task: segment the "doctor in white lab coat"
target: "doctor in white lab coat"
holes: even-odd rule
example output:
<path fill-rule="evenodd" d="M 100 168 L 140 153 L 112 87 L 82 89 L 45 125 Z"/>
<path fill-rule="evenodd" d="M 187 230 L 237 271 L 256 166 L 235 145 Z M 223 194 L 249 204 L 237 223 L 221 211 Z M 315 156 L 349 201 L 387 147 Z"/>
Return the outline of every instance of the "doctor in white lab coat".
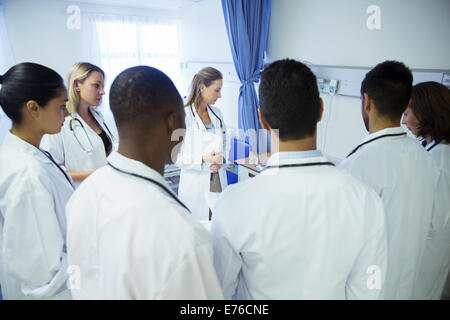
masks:
<path fill-rule="evenodd" d="M 209 67 L 201 70 L 194 76 L 191 87 L 191 92 L 185 107 L 186 120 L 186 133 L 180 154 L 176 163 L 181 169 L 178 196 L 190 209 L 195 217 L 200 220 L 210 220 L 210 209 L 208 205 L 208 192 L 222 192 L 227 186 L 227 178 L 224 163 L 226 162 L 229 148 L 225 124 L 221 111 L 212 105 L 221 97 L 222 75 L 218 70 Z"/>
<path fill-rule="evenodd" d="M 450 134 L 450 90 L 442 84 L 435 82 L 425 82 L 414 85 L 410 103 L 404 114 L 402 121 L 414 135 L 423 138 L 426 143 L 425 149 L 430 155 L 439 169 L 439 182 L 436 192 L 430 228 L 428 234 L 426 245 L 419 272 L 414 289 L 413 299 L 441 299 L 444 288 L 450 269 Z"/>
<path fill-rule="evenodd" d="M 179 142 L 171 140 L 172 132 L 179 128 L 184 128 L 184 110 L 181 97 L 168 77 L 156 68 L 138 66 L 124 71 L 115 79 L 111 87 L 111 106 L 121 139 L 118 151 L 107 157 L 108 165 L 97 170 L 80 185 L 67 205 L 68 231 L 67 235 L 69 263 L 79 271 L 78 285 L 71 290 L 75 299 L 222 299 L 223 295 L 213 265 L 211 240 L 208 232 L 190 213 L 185 204 L 178 199 L 163 178 L 164 165 L 170 158 L 173 148 Z"/>
<path fill-rule="evenodd" d="M 59 132 L 67 112 L 65 106 L 67 95 L 62 78 L 54 71 L 41 65 L 30 63 L 22 63 L 11 68 L 4 76 L 0 76 L 0 103 L 7 116 L 12 120 L 12 128 L 6 135 L 0 149 L 0 281 L 4 299 L 72 299 L 66 284 L 67 274 L 66 229 L 65 206 L 74 189 L 70 177 L 56 164 L 51 156 L 38 147 L 44 133 L 53 134 Z"/>
<path fill-rule="evenodd" d="M 340 163 L 340 167 L 373 188 L 382 199 L 385 207 L 388 235 L 388 268 L 386 278 L 386 299 L 411 299 L 420 264 L 423 254 L 429 229 L 439 173 L 429 154 L 413 139 L 407 136 L 405 131 L 400 125 L 400 119 L 409 102 L 413 80 L 411 72 L 403 63 L 392 61 L 387 61 L 378 65 L 367 74 L 361 86 L 363 120 L 370 134 Z"/>
<path fill-rule="evenodd" d="M 111 151 L 115 149 L 115 139 L 105 122 L 99 110 L 97 109 L 104 94 L 104 72 L 99 68 L 89 63 L 76 63 L 72 68 L 69 74 L 68 86 L 69 88 L 69 99 L 67 106 L 70 116 L 66 117 L 63 128 L 60 133 L 53 135 L 45 135 L 42 140 L 41 147 L 51 153 L 59 165 L 63 166 L 71 176 L 75 183 L 76 188 L 90 173 L 106 164 L 106 157 Z"/>
<path fill-rule="evenodd" d="M 275 62 L 263 71 L 259 90 L 260 104 L 260 119 L 264 129 L 279 128 L 279 134 L 271 132 L 273 145 L 279 145 L 279 152 L 271 156 L 265 169 L 257 176 L 229 187 L 218 200 L 213 212 L 211 233 L 213 238 L 214 263 L 226 298 L 249 299 L 382 299 L 387 261 L 387 245 L 385 219 L 382 202 L 372 189 L 336 168 L 316 147 L 317 122 L 322 118 L 323 106 L 316 84 L 316 78 L 306 65 L 293 60 L 283 60 Z"/>

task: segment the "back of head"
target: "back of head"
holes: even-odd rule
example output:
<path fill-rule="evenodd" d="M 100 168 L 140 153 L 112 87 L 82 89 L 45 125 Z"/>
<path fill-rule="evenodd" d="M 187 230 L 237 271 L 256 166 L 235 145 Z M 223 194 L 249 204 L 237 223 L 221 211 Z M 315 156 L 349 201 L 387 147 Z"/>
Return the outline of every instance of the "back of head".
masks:
<path fill-rule="evenodd" d="M 286 59 L 274 62 L 262 72 L 259 90 L 259 99 L 261 112 L 272 129 L 279 129 L 279 136 L 282 141 L 300 139 L 313 135 L 319 119 L 321 106 L 316 77 L 308 67 L 302 63 L 291 59 Z"/>
<path fill-rule="evenodd" d="M 59 74 L 53 70 L 40 64 L 30 63 L 20 63 L 10 68 L 0 79 L 1 88 L 0 93 L 0 103 L 6 115 L 15 123 L 20 123 L 22 119 L 22 109 L 27 102 L 32 100 L 37 102 L 42 107 L 46 105 L 52 99 L 56 97 L 60 94 L 60 90 L 65 88 L 63 80 Z"/>
<path fill-rule="evenodd" d="M 223 79 L 222 73 L 216 69 L 211 67 L 202 68 L 196 75 L 195 74 L 191 83 L 190 92 L 189 96 L 185 105 L 187 106 L 194 105 L 198 105 L 201 101 L 200 87 L 202 84 L 209 87 L 213 81 L 219 80 Z"/>
<path fill-rule="evenodd" d="M 443 142 L 450 143 L 450 90 L 445 86 L 436 82 L 423 82 L 414 86 L 412 90 L 411 100 L 409 106 L 413 112 L 419 123 L 417 135 L 425 138 L 430 137 L 437 142 Z"/>
<path fill-rule="evenodd" d="M 105 74 L 103 70 L 97 66 L 87 62 L 79 62 L 74 64 L 69 72 L 67 84 L 68 88 L 68 102 L 66 103 L 66 107 L 69 112 L 74 118 L 80 98 L 79 94 L 74 86 L 74 81 L 77 80 L 82 83 L 87 79 L 92 72 L 96 71 L 102 74 L 105 79 Z"/>
<path fill-rule="evenodd" d="M 373 100 L 377 111 L 380 116 L 395 120 L 400 119 L 408 104 L 411 94 L 413 78 L 410 69 L 400 62 L 394 61 L 386 61 L 379 64 L 367 73 L 361 85 L 361 96 L 365 93 Z"/>
<path fill-rule="evenodd" d="M 147 131 L 151 131 L 153 126 L 159 122 L 163 116 L 171 112 L 175 112 L 182 108 L 182 100 L 175 86 L 168 76 L 161 71 L 155 68 L 147 66 L 136 66 L 125 70 L 118 75 L 113 82 L 110 91 L 110 106 L 113 114 L 120 134 L 125 127 L 143 128 Z M 141 133 L 146 135 L 146 132 Z M 138 126 L 142 124 L 145 126 Z"/>

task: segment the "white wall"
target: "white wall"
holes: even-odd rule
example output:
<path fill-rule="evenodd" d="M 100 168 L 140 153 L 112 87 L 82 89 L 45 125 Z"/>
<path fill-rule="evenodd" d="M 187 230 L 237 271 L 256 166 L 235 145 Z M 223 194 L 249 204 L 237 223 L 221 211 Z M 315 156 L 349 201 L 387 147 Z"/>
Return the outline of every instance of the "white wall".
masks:
<path fill-rule="evenodd" d="M 448 40 L 450 32 L 450 1 L 445 0 L 278 0 L 273 0 L 271 4 L 271 15 L 267 55 L 270 61 L 289 57 L 310 62 L 316 65 L 326 65 L 372 67 L 378 63 L 388 59 L 392 59 L 402 61 L 411 68 L 432 69 L 450 69 L 450 44 Z M 325 103 L 325 116 L 319 125 L 318 136 L 318 146 L 326 153 L 334 156 L 343 157 L 355 147 L 367 133 L 361 119 L 360 100 L 355 98 L 322 95 Z M 366 21 L 369 16 L 366 12 L 368 5 L 378 5 L 381 10 L 381 30 L 367 30 Z"/>
<path fill-rule="evenodd" d="M 224 82 L 222 90 L 222 98 L 217 101 L 215 105 L 221 109 L 223 114 L 226 125 L 231 128 L 238 128 L 238 112 L 237 108 L 240 83 L 236 82 L 234 66 L 230 68 L 233 62 L 220 0 L 206 0 L 195 4 L 183 10 L 182 29 L 182 59 L 186 62 L 195 62 L 196 70 L 183 70 L 182 75 L 185 86 L 179 90 L 183 96 L 188 96 L 190 83 L 194 74 L 202 68 L 207 66 L 211 66 L 216 68 L 222 72 L 224 76 Z M 233 76 L 228 75 L 232 70 Z"/>
<path fill-rule="evenodd" d="M 82 33 L 83 29 L 83 12 L 98 13 L 106 13 L 130 15 L 134 14 L 170 18 L 180 18 L 180 12 L 133 8 L 95 5 L 73 1 L 49 0 L 0 0 L 4 5 L 6 22 L 13 50 L 17 63 L 30 61 L 42 64 L 52 68 L 65 77 L 72 64 L 85 58 L 84 53 Z M 80 6 L 82 21 L 80 30 L 69 30 L 66 25 L 69 14 L 65 11 L 71 3 Z"/>
<path fill-rule="evenodd" d="M 65 78 L 68 71 L 75 61 L 85 60 L 82 33 L 84 20 L 83 13 L 100 13 L 134 15 L 173 19 L 181 20 L 181 36 L 180 51 L 183 61 L 195 61 L 204 66 L 220 62 L 228 64 L 232 63 L 232 59 L 220 0 L 207 0 L 196 3 L 180 10 L 166 10 L 130 7 L 97 5 L 74 1 L 50 0 L 0 0 L 0 3 L 4 4 L 6 25 L 9 33 L 12 47 L 17 63 L 29 61 L 38 63 L 51 67 Z M 222 92 L 223 98 L 216 103 L 218 107 L 222 108 L 226 124 L 230 127 L 237 127 L 237 104 L 239 84 L 225 81 Z M 66 26 L 66 22 L 69 15 L 66 11 L 71 3 L 80 6 L 82 19 L 81 30 L 69 30 Z M 193 74 L 183 77 L 183 84 L 178 88 L 182 96 L 187 96 L 189 87 Z"/>
<path fill-rule="evenodd" d="M 285 57 L 300 58 L 318 65 L 362 66 L 369 67 L 387 59 L 398 59 L 412 68 L 437 69 L 450 69 L 450 41 L 448 41 L 450 30 L 450 1 L 444 0 L 273 0 L 271 7 L 271 15 L 268 46 L 268 56 L 273 60 Z M 366 12 L 368 5 L 378 5 L 381 10 L 381 30 L 367 30 L 366 21 L 369 16 Z"/>

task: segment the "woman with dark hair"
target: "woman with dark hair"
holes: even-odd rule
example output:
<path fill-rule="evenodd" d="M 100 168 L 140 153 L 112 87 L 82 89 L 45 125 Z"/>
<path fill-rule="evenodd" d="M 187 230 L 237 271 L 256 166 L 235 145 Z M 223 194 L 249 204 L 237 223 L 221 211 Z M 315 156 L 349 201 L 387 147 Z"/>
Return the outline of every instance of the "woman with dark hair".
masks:
<path fill-rule="evenodd" d="M 221 89 L 223 84 L 221 72 L 209 66 L 199 71 L 194 77 L 192 81 L 190 94 L 185 105 L 186 121 L 186 133 L 183 146 L 178 157 L 177 165 L 181 168 L 178 196 L 191 210 L 193 215 L 199 220 L 211 220 L 211 212 L 208 207 L 206 196 L 207 192 L 221 192 L 227 185 L 226 169 L 222 166 L 227 153 L 226 129 L 220 109 L 212 106 L 221 96 Z"/>
<path fill-rule="evenodd" d="M 4 299 L 70 299 L 71 295 L 66 285 L 67 275 L 65 206 L 74 189 L 71 179 L 65 171 L 57 165 L 50 154 L 39 148 L 43 134 L 54 134 L 59 132 L 67 114 L 65 104 L 67 100 L 67 93 L 61 77 L 53 70 L 41 65 L 32 63 L 21 63 L 10 68 L 0 79 L 0 104 L 4 112 L 12 121 L 12 128 L 6 135 L 0 149 L 0 278 Z"/>
<path fill-rule="evenodd" d="M 450 90 L 443 85 L 436 82 L 425 82 L 414 85 L 410 103 L 404 114 L 402 123 L 406 125 L 416 136 L 423 138 L 426 143 L 425 147 L 435 162 L 440 171 L 439 184 L 437 189 L 429 233 L 414 291 L 414 299 L 440 299 L 443 291 L 446 279 L 450 269 L 450 149 Z"/>

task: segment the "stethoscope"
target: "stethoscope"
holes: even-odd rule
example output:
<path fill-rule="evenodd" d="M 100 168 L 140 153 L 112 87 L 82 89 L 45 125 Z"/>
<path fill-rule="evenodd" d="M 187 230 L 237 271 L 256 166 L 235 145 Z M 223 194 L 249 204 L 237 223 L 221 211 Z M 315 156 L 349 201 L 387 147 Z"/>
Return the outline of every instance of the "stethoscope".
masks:
<path fill-rule="evenodd" d="M 207 110 L 208 108 L 219 121 L 220 123 L 221 134 L 223 135 L 224 133 L 224 131 L 222 121 L 220 117 L 215 113 L 209 105 L 207 105 Z M 191 104 L 190 109 L 192 114 L 195 122 L 196 122 L 198 129 L 200 130 L 200 127 L 197 121 L 196 121 L 196 117 L 192 107 L 192 105 Z M 211 119 L 211 124 L 213 127 L 213 123 Z M 223 140 L 224 138 L 225 140 L 225 136 L 223 136 Z M 199 120 L 203 122 L 201 119 Z M 223 144 L 224 145 L 225 145 L 224 141 Z"/>
<path fill-rule="evenodd" d="M 223 126 L 222 121 L 212 109 L 208 104 L 207 106 L 207 110 L 208 108 L 219 121 L 220 123 L 220 127 L 222 131 L 223 134 Z M 192 105 L 191 104 L 190 109 L 192 114 L 195 122 L 196 122 L 197 126 L 199 130 L 200 128 L 197 121 L 196 121 L 196 117 L 192 107 Z"/>
<path fill-rule="evenodd" d="M 84 151 L 88 153 L 93 151 L 93 145 L 91 140 L 82 122 L 77 118 L 72 118 L 70 121 L 69 126 L 71 131 L 72 131 L 75 138 L 80 146 L 83 150 Z M 79 124 L 84 132 L 84 133 L 86 137 L 89 142 L 91 148 L 90 149 L 86 149 L 81 142 L 77 136 L 77 135 L 73 127 L 73 121 L 77 122 L 77 126 Z M 107 130 L 109 134 L 109 139 L 112 145 L 113 142 L 112 140 L 113 136 L 110 130 L 104 121 L 102 121 L 104 126 Z M 97 121 L 97 119 L 93 118 Z"/>
<path fill-rule="evenodd" d="M 350 157 L 353 154 L 361 147 L 376 140 L 387 137 L 398 136 L 406 136 L 407 133 L 405 131 L 404 133 L 392 134 L 387 134 L 376 137 L 361 144 L 356 147 L 352 152 L 348 154 L 346 158 Z"/>
<path fill-rule="evenodd" d="M 263 171 L 268 169 L 279 168 L 286 168 L 299 167 L 318 166 L 328 165 L 329 166 L 335 166 L 333 163 L 329 162 L 312 162 L 310 163 L 292 164 L 279 165 L 275 165 L 267 166 L 263 169 Z"/>
<path fill-rule="evenodd" d="M 114 169 L 122 173 L 126 174 L 143 179 L 152 183 L 156 185 L 162 189 L 168 194 L 183 207 L 190 213 L 191 213 L 187 206 L 182 203 L 178 198 L 163 185 L 160 183 L 154 180 L 144 176 L 129 172 L 122 170 L 114 166 L 109 162 L 107 162 L 108 165 Z"/>
<path fill-rule="evenodd" d="M 70 179 L 67 174 L 56 162 L 49 152 L 38 148 L 39 152 L 40 151 L 54 164 L 63 174 L 73 189 L 75 189 Z"/>

